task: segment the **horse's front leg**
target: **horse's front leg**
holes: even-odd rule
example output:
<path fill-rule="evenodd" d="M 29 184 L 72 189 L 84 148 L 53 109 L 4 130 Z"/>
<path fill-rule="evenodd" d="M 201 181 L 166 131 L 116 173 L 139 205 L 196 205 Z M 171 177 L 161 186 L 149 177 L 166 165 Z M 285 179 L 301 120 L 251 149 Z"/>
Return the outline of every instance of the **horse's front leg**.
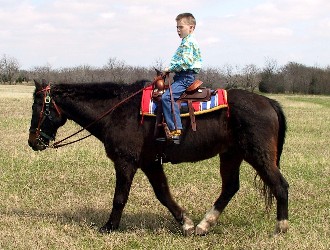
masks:
<path fill-rule="evenodd" d="M 205 215 L 203 219 L 196 227 L 195 231 L 196 235 L 204 235 L 208 233 L 211 227 L 215 225 L 220 215 L 227 205 L 231 199 L 239 189 L 239 175 L 240 165 L 242 161 L 241 157 L 228 153 L 221 155 L 220 160 L 220 172 L 222 180 L 222 189 L 221 193 L 219 197 L 214 204 L 214 205 Z"/>
<path fill-rule="evenodd" d="M 162 166 L 159 162 L 155 162 L 143 167 L 142 168 L 143 172 L 145 173 L 148 179 L 152 186 L 156 196 L 161 203 L 166 207 L 167 207 L 172 214 L 176 220 L 182 227 L 183 232 L 184 236 L 191 236 L 194 232 L 194 225 L 193 221 L 189 218 L 185 212 L 174 200 L 171 195 L 168 184 L 167 179 Z"/>
<path fill-rule="evenodd" d="M 111 213 L 108 221 L 104 226 L 100 228 L 100 232 L 104 233 L 108 233 L 114 230 L 118 229 L 122 214 L 124 208 L 127 202 L 132 183 L 135 174 L 137 170 L 137 168 L 134 164 L 130 163 L 121 160 L 116 162 L 115 161 L 116 179 L 116 184 L 114 196 L 113 201 L 113 205 Z"/>

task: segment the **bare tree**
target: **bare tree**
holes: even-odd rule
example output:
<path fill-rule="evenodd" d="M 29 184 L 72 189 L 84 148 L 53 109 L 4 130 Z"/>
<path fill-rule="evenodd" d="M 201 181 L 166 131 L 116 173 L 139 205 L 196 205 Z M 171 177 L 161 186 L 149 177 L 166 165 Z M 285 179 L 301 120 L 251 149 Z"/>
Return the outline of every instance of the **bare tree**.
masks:
<path fill-rule="evenodd" d="M 248 64 L 242 69 L 243 77 L 243 88 L 247 90 L 251 90 L 253 93 L 255 90 L 258 86 L 261 79 L 260 74 L 260 69 L 254 64 Z"/>
<path fill-rule="evenodd" d="M 121 60 L 118 59 L 114 57 L 115 58 L 109 58 L 107 64 L 102 68 L 107 71 L 109 76 L 110 76 L 108 80 L 114 81 L 125 82 L 125 73 L 127 73 L 128 66 L 126 65 L 125 61 Z"/>
<path fill-rule="evenodd" d="M 226 64 L 221 68 L 204 67 L 201 71 L 197 78 L 203 81 L 205 86 L 214 88 L 243 88 L 254 92 L 259 85 L 260 92 L 271 93 L 286 93 L 319 94 L 330 94 L 330 66 L 323 68 L 306 66 L 295 62 L 291 62 L 282 67 L 278 67 L 276 60 L 267 58 L 265 68 L 259 69 L 255 64 L 249 64 L 242 68 L 228 64 Z M 50 64 L 35 67 L 30 70 L 19 70 L 19 65 L 16 59 L 4 55 L 0 60 L 0 82 L 10 83 L 27 81 L 29 79 L 45 79 L 49 81 L 60 82 L 106 82 L 110 81 L 130 84 L 138 80 L 152 80 L 155 75 L 154 67 L 130 66 L 123 61 L 116 58 L 110 58 L 104 67 L 99 68 L 87 65 L 83 65 L 71 68 L 53 69 Z M 154 64 L 156 68 L 163 69 L 164 62 L 158 58 Z"/>
<path fill-rule="evenodd" d="M 198 73 L 198 78 L 204 82 L 204 86 L 206 87 L 210 87 L 214 89 L 219 88 L 224 88 L 225 86 L 225 77 L 221 71 L 222 70 L 218 68 L 206 67 L 208 68 L 203 68 L 199 74 Z"/>
<path fill-rule="evenodd" d="M 275 93 L 284 92 L 284 89 L 283 82 L 280 81 L 282 77 L 280 73 L 280 69 L 279 68 L 276 60 L 270 58 L 266 58 L 265 66 L 262 71 L 260 75 L 261 79 L 260 78 L 259 89 L 260 91 L 266 93 Z"/>
<path fill-rule="evenodd" d="M 18 74 L 20 66 L 18 61 L 17 59 L 13 57 L 8 57 L 5 53 L 2 58 L 0 60 L 0 82 L 4 83 L 8 83 L 10 84 L 14 82 L 15 80 L 14 76 Z"/>
<path fill-rule="evenodd" d="M 53 75 L 55 70 L 53 70 L 51 65 L 47 63 L 45 66 L 37 66 L 33 67 L 30 71 L 31 72 L 29 76 L 29 78 L 34 79 L 46 79 L 50 81 L 55 79 L 50 75 Z"/>
<path fill-rule="evenodd" d="M 165 68 L 165 61 L 161 58 L 160 57 L 156 59 L 154 63 L 154 67 L 159 70 L 164 70 Z"/>
<path fill-rule="evenodd" d="M 232 67 L 234 66 L 227 64 L 225 64 L 222 71 L 223 75 L 224 75 L 226 87 L 227 89 L 240 87 L 239 86 L 241 81 L 241 77 L 239 73 L 239 66 Z"/>

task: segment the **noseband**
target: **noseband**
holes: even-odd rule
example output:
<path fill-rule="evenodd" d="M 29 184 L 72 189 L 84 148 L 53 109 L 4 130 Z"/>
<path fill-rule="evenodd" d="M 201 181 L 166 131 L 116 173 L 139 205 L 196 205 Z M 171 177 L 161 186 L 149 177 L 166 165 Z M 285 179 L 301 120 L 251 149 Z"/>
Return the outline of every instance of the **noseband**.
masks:
<path fill-rule="evenodd" d="M 55 139 L 53 135 L 48 135 L 44 132 L 41 130 L 41 126 L 44 122 L 47 117 L 51 122 L 53 118 L 51 115 L 50 108 L 50 104 L 52 103 L 59 117 L 61 116 L 61 112 L 59 108 L 51 97 L 50 92 L 50 85 L 49 83 L 46 87 L 35 93 L 38 94 L 43 93 L 44 96 L 43 101 L 42 108 L 39 115 L 38 127 L 35 129 L 30 129 L 30 132 L 34 132 L 36 135 L 36 139 L 37 141 L 45 146 L 47 146 L 43 139 L 44 138 L 49 139 L 47 140 L 51 141 Z"/>

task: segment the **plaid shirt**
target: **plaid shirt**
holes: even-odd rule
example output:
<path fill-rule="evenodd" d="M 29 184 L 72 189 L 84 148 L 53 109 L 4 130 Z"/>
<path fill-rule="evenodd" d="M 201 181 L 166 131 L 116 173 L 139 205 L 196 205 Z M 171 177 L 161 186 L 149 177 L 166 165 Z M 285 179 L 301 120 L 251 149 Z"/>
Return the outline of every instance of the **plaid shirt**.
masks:
<path fill-rule="evenodd" d="M 199 73 L 200 69 L 201 69 L 202 63 L 201 53 L 199 47 L 195 38 L 192 34 L 189 34 L 189 35 L 182 39 L 182 41 L 171 60 L 169 68 L 170 73 L 171 72 L 179 72 L 185 70 L 193 70 L 197 73 Z"/>

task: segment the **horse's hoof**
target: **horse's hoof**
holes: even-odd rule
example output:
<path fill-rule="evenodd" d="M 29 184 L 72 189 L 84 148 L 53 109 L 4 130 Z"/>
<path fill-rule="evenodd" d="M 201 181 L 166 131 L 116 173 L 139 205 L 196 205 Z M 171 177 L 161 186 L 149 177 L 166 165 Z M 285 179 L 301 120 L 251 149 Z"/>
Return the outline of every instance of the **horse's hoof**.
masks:
<path fill-rule="evenodd" d="M 208 230 L 206 229 L 201 228 L 203 227 L 197 226 L 196 225 L 195 233 L 196 235 L 201 236 L 205 236 L 208 232 Z"/>
<path fill-rule="evenodd" d="M 99 233 L 104 234 L 108 234 L 112 232 L 113 230 L 110 228 L 106 226 L 102 226 L 99 230 Z"/>
<path fill-rule="evenodd" d="M 283 233 L 286 233 L 288 231 L 289 227 L 288 220 L 280 220 L 282 221 L 277 221 L 275 229 L 274 234 L 275 235 Z"/>
<path fill-rule="evenodd" d="M 190 228 L 183 229 L 183 235 L 186 237 L 188 237 L 194 234 L 195 228 L 194 227 L 190 227 Z"/>
<path fill-rule="evenodd" d="M 184 222 L 182 226 L 183 234 L 186 237 L 193 235 L 195 230 L 194 222 L 185 214 L 183 216 L 183 220 Z"/>

